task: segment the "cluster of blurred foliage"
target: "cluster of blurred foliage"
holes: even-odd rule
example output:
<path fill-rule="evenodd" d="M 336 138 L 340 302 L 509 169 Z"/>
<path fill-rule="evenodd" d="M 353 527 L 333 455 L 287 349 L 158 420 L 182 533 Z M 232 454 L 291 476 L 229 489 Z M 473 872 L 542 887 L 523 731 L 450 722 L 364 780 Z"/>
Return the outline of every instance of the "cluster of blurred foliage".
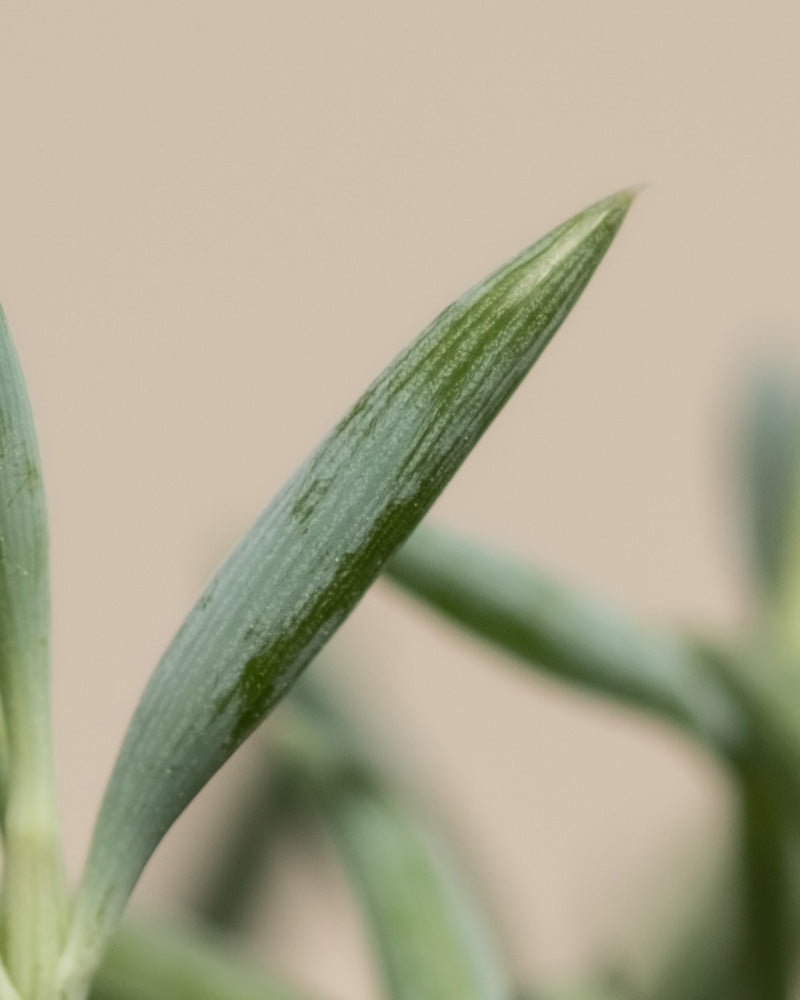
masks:
<path fill-rule="evenodd" d="M 3 884 L 0 896 L 0 1000 L 99 1000 L 304 1000 L 302 994 L 240 959 L 234 941 L 246 928 L 264 868 L 299 831 L 322 831 L 338 851 L 359 902 L 386 997 L 399 1000 L 790 1000 L 795 980 L 800 898 L 800 387 L 784 368 L 757 377 L 738 429 L 741 522 L 757 611 L 735 636 L 704 636 L 648 626 L 520 560 L 420 521 L 560 327 L 616 236 L 635 194 L 624 190 L 576 214 L 452 303 L 382 373 L 285 485 L 211 581 L 158 663 L 133 716 L 101 804 L 83 875 L 74 893 L 65 879 L 56 802 L 50 707 L 48 532 L 38 450 L 22 373 L 0 312 L 0 831 L 3 843 Z M 649 976 L 634 976 L 613 954 L 579 984 L 517 983 L 501 937 L 458 858 L 461 852 L 382 753 L 379 738 L 341 708 L 337 694 L 303 672 L 381 572 L 430 608 L 528 667 L 628 707 L 674 729 L 717 760 L 737 798 L 735 849 L 729 863 L 710 875 L 678 926 L 665 933 Z M 153 851 L 184 808 L 273 708 L 284 701 L 218 859 L 208 858 L 194 888 L 195 927 L 182 930 L 122 918 L 130 896 Z"/>

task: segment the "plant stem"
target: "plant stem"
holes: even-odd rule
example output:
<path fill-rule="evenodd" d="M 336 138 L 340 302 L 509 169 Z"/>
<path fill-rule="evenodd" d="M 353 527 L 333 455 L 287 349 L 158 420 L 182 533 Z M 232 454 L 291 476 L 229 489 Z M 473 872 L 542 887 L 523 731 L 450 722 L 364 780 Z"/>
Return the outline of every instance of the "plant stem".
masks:
<path fill-rule="evenodd" d="M 42 640 L 30 655 L 18 654 L 18 668 L 7 672 L 3 701 L 7 726 L 8 754 L 7 795 L 5 809 L 5 857 L 2 899 L 2 940 L 11 979 L 25 1000 L 38 1000 L 46 995 L 47 984 L 62 946 L 66 915 L 66 890 L 61 851 L 54 772 L 49 687 L 43 680 L 48 675 L 48 650 L 46 640 Z"/>
<path fill-rule="evenodd" d="M 798 867 L 800 836 L 798 805 L 800 750 L 798 723 L 800 719 L 800 676 L 795 662 L 768 637 L 726 648 L 704 645 L 702 654 L 741 705 L 749 721 L 749 735 L 740 751 L 727 757 L 739 792 L 743 931 L 741 994 L 746 1000 L 789 1000 L 794 979 L 797 932 L 800 927 L 800 871 Z"/>
<path fill-rule="evenodd" d="M 746 762 L 741 768 L 741 818 L 744 888 L 745 935 L 744 946 L 744 995 L 750 1000 L 789 1000 L 793 984 L 796 922 L 793 828 L 764 764 Z"/>

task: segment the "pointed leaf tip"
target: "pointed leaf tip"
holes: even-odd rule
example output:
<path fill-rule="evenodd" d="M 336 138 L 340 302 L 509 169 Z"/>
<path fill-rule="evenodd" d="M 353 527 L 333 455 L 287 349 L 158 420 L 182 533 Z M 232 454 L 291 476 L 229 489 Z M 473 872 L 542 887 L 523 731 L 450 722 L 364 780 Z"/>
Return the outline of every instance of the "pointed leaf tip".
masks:
<path fill-rule="evenodd" d="M 646 181 L 619 190 L 607 196 L 592 204 L 572 218 L 577 219 L 582 216 L 591 214 L 598 215 L 606 214 L 619 216 L 620 223 L 624 219 L 633 204 L 641 193 L 650 186 Z"/>

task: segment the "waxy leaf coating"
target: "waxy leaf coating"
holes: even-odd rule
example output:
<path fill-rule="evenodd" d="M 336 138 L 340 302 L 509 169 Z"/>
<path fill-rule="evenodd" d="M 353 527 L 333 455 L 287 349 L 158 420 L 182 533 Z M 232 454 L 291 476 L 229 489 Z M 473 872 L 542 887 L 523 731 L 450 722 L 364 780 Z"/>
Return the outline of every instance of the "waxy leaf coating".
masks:
<path fill-rule="evenodd" d="M 72 935 L 62 963 L 62 975 L 77 984 L 71 995 L 79 997 L 82 978 L 94 964 L 150 854 L 183 808 L 287 691 L 302 670 L 352 610 L 386 560 L 416 526 L 545 347 L 578 298 L 619 229 L 634 195 L 628 191 L 607 198 L 567 221 L 450 305 L 380 376 L 287 483 L 205 590 L 157 667 L 136 710 L 103 801 L 76 906 Z"/>

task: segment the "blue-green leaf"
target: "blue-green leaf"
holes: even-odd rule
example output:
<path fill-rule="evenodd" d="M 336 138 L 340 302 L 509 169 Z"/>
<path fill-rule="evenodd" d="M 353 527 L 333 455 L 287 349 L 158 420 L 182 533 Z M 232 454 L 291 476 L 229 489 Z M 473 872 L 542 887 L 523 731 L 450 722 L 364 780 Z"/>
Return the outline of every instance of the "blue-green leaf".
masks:
<path fill-rule="evenodd" d="M 373 763 L 375 753 L 367 751 L 353 724 L 316 686 L 292 703 L 293 713 L 278 742 L 280 764 L 293 776 L 297 793 L 306 796 L 331 831 L 357 892 L 389 1000 L 510 1000 L 510 987 L 492 935 L 458 862 L 405 792 Z"/>
<path fill-rule="evenodd" d="M 9 974 L 20 993 L 27 997 L 40 988 L 62 945 L 66 902 L 57 817 L 50 707 L 50 628 L 48 532 L 41 468 L 33 420 L 22 374 L 5 318 L 0 309 L 0 698 L 3 712 L 2 757 L 4 860 L 2 901 L 0 905 L 0 936 Z"/>
<path fill-rule="evenodd" d="M 643 627 L 613 609 L 581 593 L 521 561 L 426 523 L 422 525 L 386 565 L 389 578 L 439 611 L 528 664 L 571 683 L 653 713 L 678 724 L 726 754 L 737 749 L 746 727 L 737 703 L 691 646 L 675 638 Z"/>
<path fill-rule="evenodd" d="M 135 713 L 104 798 L 77 901 L 71 938 L 61 969 L 70 996 L 80 996 L 87 971 L 92 968 L 151 852 L 185 806 L 282 696 L 363 595 L 386 559 L 415 527 L 545 347 L 581 293 L 614 238 L 631 203 L 632 192 L 622 192 L 592 206 L 551 232 L 448 307 L 379 377 L 281 491 L 210 584 L 159 664 Z"/>

